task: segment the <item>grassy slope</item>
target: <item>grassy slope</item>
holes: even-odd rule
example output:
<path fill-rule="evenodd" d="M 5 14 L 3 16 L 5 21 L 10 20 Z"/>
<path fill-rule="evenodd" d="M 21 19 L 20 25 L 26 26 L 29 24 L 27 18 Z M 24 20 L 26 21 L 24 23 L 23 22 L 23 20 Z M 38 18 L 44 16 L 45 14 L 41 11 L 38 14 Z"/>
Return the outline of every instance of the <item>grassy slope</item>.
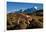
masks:
<path fill-rule="evenodd" d="M 34 15 L 34 13 L 31 15 L 33 19 L 29 26 L 29 27 L 26 28 L 42 28 L 43 26 L 43 16 L 38 15 L 40 12 L 36 15 L 36 12 Z M 16 16 L 16 14 L 8 14 L 8 16 L 7 14 L 8 18 L 13 17 L 13 21 L 14 20 L 17 20 L 19 16 Z M 9 18 L 8 22 L 10 20 Z M 43 15 L 43 14 L 42 13 L 42 15 Z M 15 18 L 16 19 L 14 19 L 14 18 Z M 12 22 L 11 21 L 11 23 L 12 23 Z M 13 25 L 14 25 L 14 24 L 13 23 Z M 21 25 L 22 25 L 22 24 L 21 23 Z"/>

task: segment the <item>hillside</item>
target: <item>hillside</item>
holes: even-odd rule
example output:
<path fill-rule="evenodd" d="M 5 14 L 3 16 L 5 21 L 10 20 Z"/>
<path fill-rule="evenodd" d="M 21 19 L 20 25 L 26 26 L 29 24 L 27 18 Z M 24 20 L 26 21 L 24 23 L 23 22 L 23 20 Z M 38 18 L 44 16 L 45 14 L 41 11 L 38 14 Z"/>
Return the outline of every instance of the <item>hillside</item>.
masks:
<path fill-rule="evenodd" d="M 24 15 L 29 15 L 31 18 L 27 18 L 25 19 L 26 16 L 23 17 L 22 14 L 21 17 L 20 17 L 20 14 L 17 14 L 17 13 L 9 13 L 7 14 L 7 30 L 16 30 L 16 29 L 34 29 L 34 28 L 43 28 L 43 10 L 38 10 L 38 11 L 33 12 L 31 14 L 29 14 L 28 13 L 26 14 L 24 13 Z M 28 19 L 31 19 L 32 18 L 32 20 L 31 21 L 29 21 L 30 22 L 30 24 L 28 23 L 28 21 L 27 21 Z M 18 19 L 20 18 L 20 24 L 18 24 Z M 26 19 L 27 19 L 27 20 Z"/>

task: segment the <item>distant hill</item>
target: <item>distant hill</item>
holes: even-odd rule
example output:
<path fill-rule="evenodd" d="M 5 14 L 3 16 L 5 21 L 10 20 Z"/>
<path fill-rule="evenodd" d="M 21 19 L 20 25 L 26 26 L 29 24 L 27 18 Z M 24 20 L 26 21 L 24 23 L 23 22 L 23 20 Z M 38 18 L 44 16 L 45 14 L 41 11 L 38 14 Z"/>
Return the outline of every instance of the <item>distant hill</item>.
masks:
<path fill-rule="evenodd" d="M 43 16 L 43 9 L 39 9 L 39 10 L 34 8 L 34 7 L 23 10 L 23 9 L 21 9 L 19 11 L 15 11 L 13 13 L 18 13 L 19 14 L 19 13 L 29 14 L 29 15 L 37 15 L 37 16 Z M 12 12 L 11 12 L 12 13 Z"/>
<path fill-rule="evenodd" d="M 23 10 L 24 9 L 20 9 L 19 11 L 14 11 L 13 13 L 32 13 L 33 11 L 37 11 L 33 6 L 32 8 L 28 8 Z M 9 12 L 11 13 L 13 12 Z"/>
<path fill-rule="evenodd" d="M 43 10 L 42 9 L 40 10 L 35 11 L 31 14 L 34 15 L 39 16 L 43 16 Z"/>
<path fill-rule="evenodd" d="M 35 8 L 29 8 L 23 11 L 25 12 L 22 13 L 33 13 L 31 12 L 35 11 L 37 10 Z"/>
<path fill-rule="evenodd" d="M 24 10 L 20 9 L 21 10 L 14 12 L 17 13 L 22 13 L 27 14 L 28 13 L 29 14 L 33 12 L 34 11 L 38 11 L 34 8 L 29 8 Z"/>

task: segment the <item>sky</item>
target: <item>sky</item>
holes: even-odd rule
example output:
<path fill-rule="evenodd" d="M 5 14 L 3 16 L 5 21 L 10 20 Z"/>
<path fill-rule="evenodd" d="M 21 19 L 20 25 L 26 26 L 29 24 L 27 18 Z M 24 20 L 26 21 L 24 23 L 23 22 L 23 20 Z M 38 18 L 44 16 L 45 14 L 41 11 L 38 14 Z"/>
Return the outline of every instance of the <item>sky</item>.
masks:
<path fill-rule="evenodd" d="M 32 8 L 33 7 L 37 9 L 43 9 L 43 4 L 37 3 L 28 3 L 16 2 L 7 2 L 7 11 L 10 12 L 19 11 L 20 9 L 24 9 L 23 10 L 28 8 Z"/>

